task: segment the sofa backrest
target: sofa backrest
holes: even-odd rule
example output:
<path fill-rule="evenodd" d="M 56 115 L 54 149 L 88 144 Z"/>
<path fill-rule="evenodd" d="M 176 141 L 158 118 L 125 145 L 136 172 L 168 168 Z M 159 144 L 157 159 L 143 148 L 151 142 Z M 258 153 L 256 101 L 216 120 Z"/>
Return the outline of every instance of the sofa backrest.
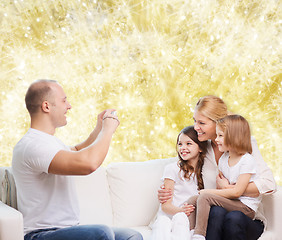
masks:
<path fill-rule="evenodd" d="M 5 169 L 12 169 L 9 167 L 0 167 L 0 183 L 2 184 L 3 179 L 5 174 Z M 0 201 L 2 198 L 2 192 L 3 190 L 1 185 L 0 197 Z"/>
<path fill-rule="evenodd" d="M 161 179 L 165 165 L 176 160 L 176 158 L 169 158 L 167 159 L 160 159 L 141 162 L 129 162 L 117 163 L 109 165 L 107 169 L 107 176 L 110 190 L 113 212 L 113 222 L 115 226 L 124 227 L 128 227 L 147 226 L 156 214 L 159 206 L 159 203 L 157 197 L 157 191 L 161 184 Z"/>
<path fill-rule="evenodd" d="M 141 162 L 122 162 L 109 165 L 107 168 L 101 167 L 93 173 L 87 176 L 74 176 L 78 198 L 80 206 L 80 220 L 81 224 L 106 224 L 112 226 L 119 226 L 123 227 L 136 226 L 147 226 L 153 218 L 157 211 L 159 206 L 157 195 L 157 191 L 161 184 L 161 179 L 165 165 L 176 160 L 176 158 L 170 158 L 166 159 L 160 159 Z M 4 177 L 6 168 L 1 167 L 0 170 L 0 179 L 2 183 Z"/>
<path fill-rule="evenodd" d="M 1 182 L 0 180 L 1 185 L 0 198 L 1 201 L 9 206 L 14 208 L 17 209 L 17 205 L 16 188 L 14 179 L 11 167 L 1 167 L 0 170 L 0 176 Z"/>
<path fill-rule="evenodd" d="M 76 187 L 80 208 L 80 224 L 102 224 L 113 225 L 112 208 L 109 191 L 109 187 L 106 174 L 106 169 L 103 167 L 101 167 L 91 174 L 86 176 L 76 176 L 75 179 Z"/>
<path fill-rule="evenodd" d="M 97 171 L 87 176 L 74 176 L 76 187 L 80 208 L 80 220 L 81 224 L 103 224 L 112 225 L 113 223 L 112 210 L 109 192 L 109 188 L 107 179 L 106 174 L 106 168 L 100 167 Z M 0 167 L 0 184 L 1 182 L 0 200 L 6 204 L 15 208 L 13 203 L 16 202 L 16 188 L 15 186 L 11 167 Z"/>
<path fill-rule="evenodd" d="M 264 195 L 262 200 L 263 206 L 264 216 L 266 217 L 267 221 L 267 229 L 271 231 L 277 231 L 277 236 L 281 236 L 282 233 L 281 222 L 281 210 L 282 188 L 281 186 L 277 186 L 277 190 L 278 191 L 273 194 L 269 195 Z M 278 234 L 278 230 L 281 233 L 281 234 Z"/>
<path fill-rule="evenodd" d="M 161 184 L 161 179 L 164 168 L 167 164 L 177 160 L 176 158 L 170 158 L 166 159 L 160 159 L 141 162 L 127 162 L 111 164 L 107 168 L 101 167 L 93 173 L 87 176 L 75 176 L 75 180 L 80 207 L 81 217 L 81 224 L 106 224 L 112 226 L 129 227 L 148 226 L 157 212 L 159 205 L 157 197 L 157 191 Z M 280 207 L 272 204 L 281 204 L 272 199 L 281 199 L 281 187 L 279 187 L 280 191 L 272 195 L 264 196 L 262 201 L 265 215 L 268 221 L 268 227 L 270 230 L 275 227 L 279 223 L 277 214 L 273 214 Z M 11 167 L 0 167 L 0 179 L 1 185 L 5 177 L 5 170 L 11 171 Z M 2 199 L 2 191 L 4 191 L 3 186 L 1 186 L 0 197 Z M 15 192 L 15 187 L 10 192 Z M 9 178 L 5 178 L 11 180 L 11 174 Z M 9 183 L 10 187 L 14 185 Z M 9 196 L 12 198 L 16 196 Z"/>

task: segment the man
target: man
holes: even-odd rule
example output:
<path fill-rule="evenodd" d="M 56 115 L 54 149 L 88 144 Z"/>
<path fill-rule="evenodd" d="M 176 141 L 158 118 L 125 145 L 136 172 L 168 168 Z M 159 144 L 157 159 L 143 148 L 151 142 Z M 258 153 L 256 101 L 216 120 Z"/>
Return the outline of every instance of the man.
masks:
<path fill-rule="evenodd" d="M 119 124 L 119 120 L 114 113 L 114 109 L 105 110 L 98 115 L 97 125 L 93 131 L 85 141 L 73 147 L 67 146 L 54 136 L 56 128 L 61 127 L 67 124 L 66 114 L 71 108 L 63 89 L 55 80 L 39 80 L 31 84 L 26 94 L 25 100 L 27 109 L 31 118 L 31 127 L 21 140 L 16 144 L 13 153 L 12 167 L 17 189 L 18 210 L 23 213 L 25 240 L 44 240 L 64 240 L 107 239 L 105 240 L 122 239 L 142 240 L 142 235 L 134 230 L 126 229 L 112 229 L 103 225 L 79 225 L 79 211 L 78 204 L 72 178 L 68 175 L 86 175 L 95 171 L 103 162 L 107 154 L 112 136 Z"/>

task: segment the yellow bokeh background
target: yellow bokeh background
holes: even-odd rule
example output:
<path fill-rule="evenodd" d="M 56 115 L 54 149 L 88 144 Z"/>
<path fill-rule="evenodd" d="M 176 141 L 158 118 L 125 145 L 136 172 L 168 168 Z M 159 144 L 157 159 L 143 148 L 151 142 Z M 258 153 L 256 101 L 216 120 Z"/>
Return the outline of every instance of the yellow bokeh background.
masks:
<path fill-rule="evenodd" d="M 188 0 L 57 0 L 44 1 L 32 0 L 0 0 L 1 59 L 0 72 L 1 85 L 0 98 L 0 139 L 1 147 L 0 156 L 1 166 L 11 165 L 12 151 L 13 147 L 29 127 L 29 118 L 24 103 L 24 95 L 30 83 L 39 78 L 56 79 L 61 83 L 73 108 L 68 114 L 68 125 L 58 130 L 56 135 L 66 143 L 72 145 L 84 140 L 95 126 L 97 114 L 106 108 L 117 108 L 121 124 L 113 138 L 109 153 L 104 163 L 127 161 L 138 161 L 175 156 L 175 143 L 178 132 L 185 126 L 193 124 L 192 118 L 194 105 L 200 97 L 209 94 L 220 96 L 227 104 L 230 111 L 241 114 L 249 121 L 263 157 L 273 172 L 278 184 L 282 184 L 281 174 L 282 148 L 281 110 L 282 100 L 282 1 L 270 0 L 253 1 L 249 0 Z"/>

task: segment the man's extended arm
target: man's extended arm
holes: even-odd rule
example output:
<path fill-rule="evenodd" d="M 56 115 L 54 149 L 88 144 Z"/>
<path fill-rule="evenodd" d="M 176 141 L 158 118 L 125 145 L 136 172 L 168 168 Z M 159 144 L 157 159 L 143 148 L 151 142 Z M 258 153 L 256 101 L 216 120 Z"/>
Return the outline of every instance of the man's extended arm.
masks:
<path fill-rule="evenodd" d="M 51 162 L 49 167 L 48 172 L 53 174 L 70 175 L 86 175 L 91 173 L 97 169 L 101 165 L 105 158 L 107 154 L 110 144 L 112 136 L 119 124 L 118 118 L 114 115 L 111 114 L 111 110 L 107 110 L 103 115 L 110 117 L 104 117 L 104 120 L 98 119 L 98 123 L 101 120 L 101 129 L 98 133 L 98 128 L 92 132 L 87 140 L 80 144 L 76 146 L 76 151 L 68 151 L 62 150 L 57 153 Z"/>
<path fill-rule="evenodd" d="M 78 151 L 89 146 L 90 145 L 95 141 L 99 134 L 102 128 L 103 117 L 107 110 L 102 111 L 97 117 L 97 123 L 95 129 L 94 129 L 86 140 L 78 144 L 71 148 L 74 151 Z M 110 112 L 114 111 L 114 109 L 111 109 L 107 111 L 111 111 Z"/>

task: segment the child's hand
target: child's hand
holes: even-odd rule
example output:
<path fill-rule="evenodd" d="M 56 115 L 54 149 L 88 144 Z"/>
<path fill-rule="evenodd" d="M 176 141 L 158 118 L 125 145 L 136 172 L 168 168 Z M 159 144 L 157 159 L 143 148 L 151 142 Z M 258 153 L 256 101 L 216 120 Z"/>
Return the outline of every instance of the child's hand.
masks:
<path fill-rule="evenodd" d="M 186 217 L 190 216 L 190 215 L 195 209 L 196 208 L 192 205 L 187 204 L 189 203 L 184 203 L 183 207 L 182 205 L 183 212 L 188 216 Z"/>
<path fill-rule="evenodd" d="M 229 187 L 229 182 L 222 173 L 223 172 L 219 172 L 219 173 L 216 178 L 216 185 L 217 189 L 223 189 L 227 188 L 228 185 Z"/>

